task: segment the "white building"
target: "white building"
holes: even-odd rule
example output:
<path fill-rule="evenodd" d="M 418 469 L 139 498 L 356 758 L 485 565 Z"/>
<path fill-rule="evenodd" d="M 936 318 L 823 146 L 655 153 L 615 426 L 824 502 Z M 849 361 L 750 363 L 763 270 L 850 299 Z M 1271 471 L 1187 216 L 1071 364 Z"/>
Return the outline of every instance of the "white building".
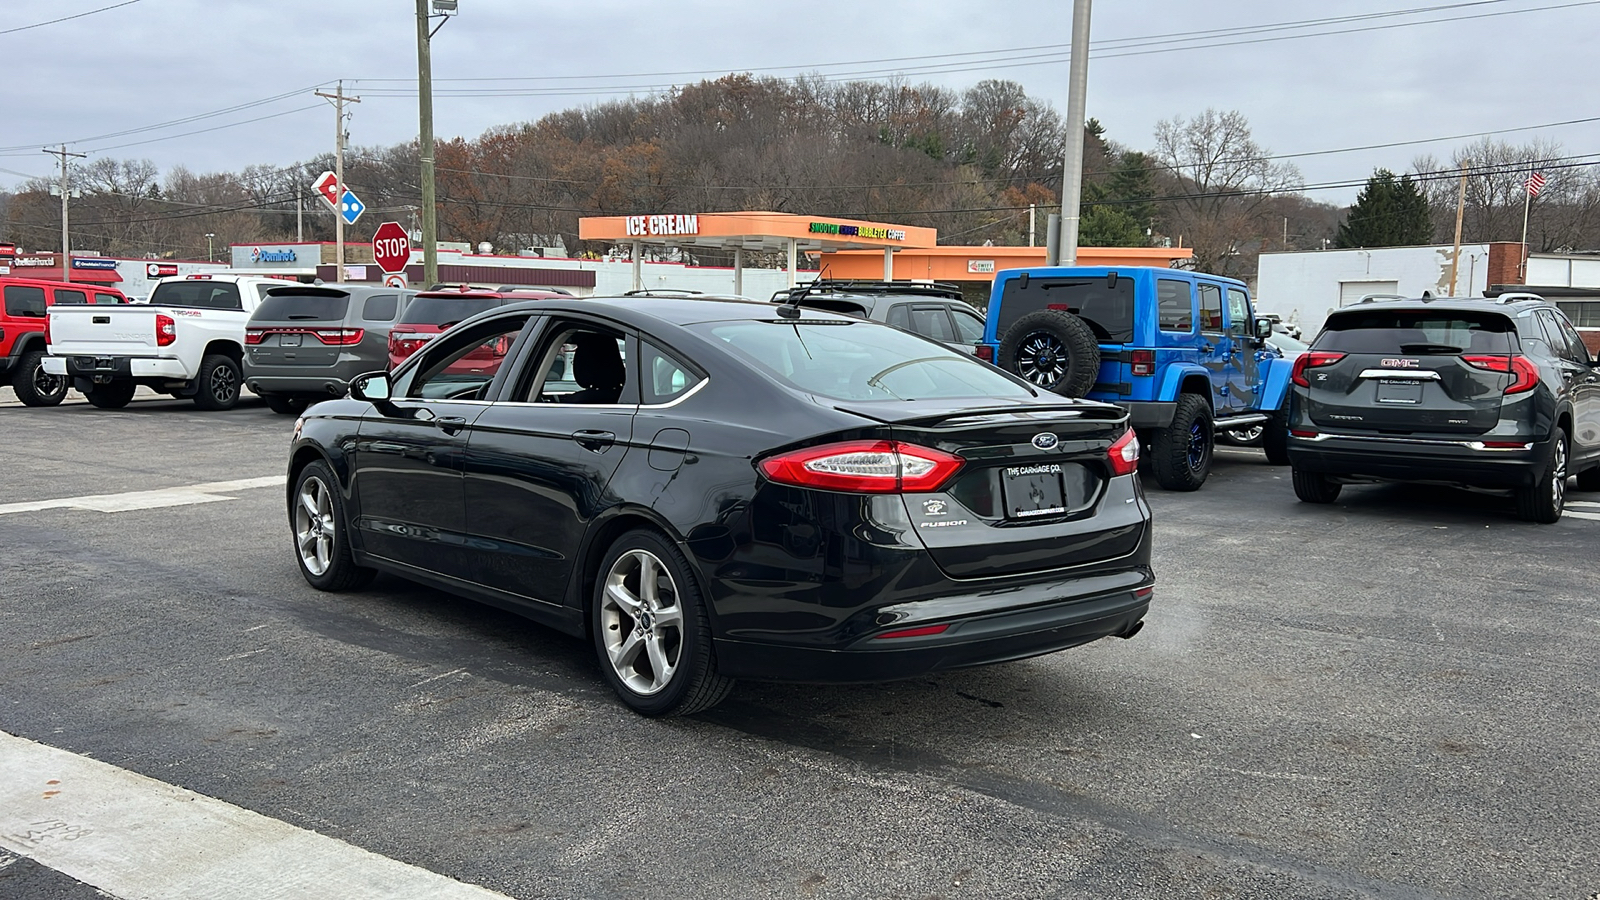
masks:
<path fill-rule="evenodd" d="M 1451 296 L 1451 268 L 1453 245 L 1264 253 L 1260 255 L 1256 292 L 1257 311 L 1280 315 L 1285 322 L 1298 325 L 1307 339 L 1319 331 L 1330 311 L 1356 302 L 1368 294 L 1396 294 L 1419 298 L 1425 291 L 1437 296 Z M 1482 297 L 1490 285 L 1490 243 L 1462 245 L 1453 295 Z"/>

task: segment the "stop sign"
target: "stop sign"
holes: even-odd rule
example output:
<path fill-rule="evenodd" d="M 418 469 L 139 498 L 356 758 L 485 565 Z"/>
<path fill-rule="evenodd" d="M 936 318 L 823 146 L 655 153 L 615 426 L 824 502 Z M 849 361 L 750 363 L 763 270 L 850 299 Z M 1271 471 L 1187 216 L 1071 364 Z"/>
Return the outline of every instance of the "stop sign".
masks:
<path fill-rule="evenodd" d="M 374 235 L 373 244 L 374 260 L 385 273 L 397 273 L 403 271 L 410 258 L 410 248 L 408 235 L 399 223 L 390 221 L 380 225 Z"/>

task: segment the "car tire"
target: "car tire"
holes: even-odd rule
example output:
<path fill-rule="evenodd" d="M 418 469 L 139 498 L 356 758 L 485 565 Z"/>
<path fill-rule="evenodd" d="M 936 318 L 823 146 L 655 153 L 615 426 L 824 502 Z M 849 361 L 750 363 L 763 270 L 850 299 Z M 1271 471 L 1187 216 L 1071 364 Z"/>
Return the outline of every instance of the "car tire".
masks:
<path fill-rule="evenodd" d="M 608 549 L 599 568 L 590 609 L 591 631 L 600 669 L 623 703 L 638 713 L 651 717 L 689 715 L 709 708 L 725 698 L 735 682 L 716 672 L 710 628 L 703 597 L 689 564 L 677 547 L 657 532 L 643 529 L 625 533 Z"/>
<path fill-rule="evenodd" d="M 357 589 L 371 582 L 376 573 L 373 569 L 357 565 L 354 561 L 349 539 L 349 526 L 338 481 L 326 463 L 318 461 L 307 465 L 298 473 L 290 500 L 289 516 L 297 564 L 305 580 L 313 587 L 322 591 L 335 592 Z"/>
<path fill-rule="evenodd" d="M 64 376 L 51 375 L 43 370 L 42 361 L 47 355 L 44 351 L 34 350 L 20 355 L 13 377 L 12 385 L 18 398 L 27 407 L 44 407 L 55 406 L 61 403 L 68 391 L 68 379 Z"/>
<path fill-rule="evenodd" d="M 1152 467 L 1158 484 L 1164 489 L 1176 491 L 1197 491 L 1208 478 L 1213 452 L 1214 433 L 1210 407 L 1202 397 L 1194 394 L 1181 394 L 1178 399 L 1173 420 L 1167 428 L 1155 433 L 1152 456 Z"/>
<path fill-rule="evenodd" d="M 1083 397 L 1093 388 L 1100 364 L 1099 341 L 1085 320 L 1065 310 L 1047 309 L 1021 316 L 1000 340 L 999 357 L 1003 368 L 1046 390 L 1067 397 Z"/>
<path fill-rule="evenodd" d="M 1518 517 L 1526 521 L 1549 524 L 1559 521 L 1563 513 L 1569 462 L 1569 449 L 1565 431 L 1558 426 L 1553 432 L 1548 460 L 1541 470 L 1539 479 L 1533 486 L 1517 489 L 1515 496 Z"/>
<path fill-rule="evenodd" d="M 1596 466 L 1578 472 L 1576 476 L 1575 487 L 1578 491 L 1589 492 L 1600 491 L 1600 466 Z"/>
<path fill-rule="evenodd" d="M 221 411 L 233 408 L 239 399 L 242 377 L 238 363 L 229 356 L 221 354 L 209 354 L 202 359 L 194 402 L 198 408 L 210 411 Z"/>
<path fill-rule="evenodd" d="M 136 391 L 137 385 L 131 381 L 115 381 L 103 384 L 95 384 L 84 394 L 92 406 L 102 409 L 121 409 L 130 403 Z"/>
<path fill-rule="evenodd" d="M 1273 415 L 1263 427 L 1261 438 L 1261 446 L 1269 464 L 1275 466 L 1285 466 L 1290 464 L 1288 449 L 1288 428 L 1286 419 L 1281 415 Z"/>
<path fill-rule="evenodd" d="M 1292 472 L 1292 480 L 1296 496 L 1302 501 L 1307 503 L 1328 504 L 1333 503 L 1341 493 L 1342 485 L 1319 473 L 1314 473 L 1295 468 Z"/>
<path fill-rule="evenodd" d="M 261 395 L 269 409 L 275 413 L 283 415 L 299 415 L 308 407 L 307 399 L 298 396 L 275 394 Z"/>

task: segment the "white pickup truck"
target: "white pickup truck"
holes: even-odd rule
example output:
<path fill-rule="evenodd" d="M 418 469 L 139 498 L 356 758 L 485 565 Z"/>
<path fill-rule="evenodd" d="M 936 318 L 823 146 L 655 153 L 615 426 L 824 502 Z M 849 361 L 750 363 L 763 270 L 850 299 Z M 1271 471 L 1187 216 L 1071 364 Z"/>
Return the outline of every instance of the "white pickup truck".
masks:
<path fill-rule="evenodd" d="M 167 279 L 156 285 L 147 304 L 51 307 L 46 331 L 49 355 L 41 364 L 46 372 L 72 377 L 74 385 L 98 408 L 120 408 L 127 405 L 139 384 L 176 397 L 191 397 L 200 409 L 227 410 L 237 403 L 242 383 L 241 365 L 247 320 L 270 288 L 285 286 L 285 280 L 242 275 L 204 274 Z"/>

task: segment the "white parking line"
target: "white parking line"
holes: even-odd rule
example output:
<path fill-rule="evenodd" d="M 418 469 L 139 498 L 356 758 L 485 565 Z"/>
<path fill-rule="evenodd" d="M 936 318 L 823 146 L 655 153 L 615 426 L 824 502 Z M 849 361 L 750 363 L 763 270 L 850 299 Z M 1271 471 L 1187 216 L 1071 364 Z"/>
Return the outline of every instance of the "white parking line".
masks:
<path fill-rule="evenodd" d="M 172 898 L 260 897 L 275 900 L 413 900 L 505 900 L 504 895 L 366 851 L 353 845 L 101 762 L 0 732 L 0 846 L 114 896 L 132 898 Z"/>
<path fill-rule="evenodd" d="M 117 512 L 204 503 L 235 499 L 225 494 L 256 488 L 279 487 L 285 484 L 286 476 L 277 475 L 255 478 L 205 483 L 175 488 L 62 498 L 4 504 L 0 504 L 0 515 L 55 509 L 73 509 L 102 512 Z"/>

